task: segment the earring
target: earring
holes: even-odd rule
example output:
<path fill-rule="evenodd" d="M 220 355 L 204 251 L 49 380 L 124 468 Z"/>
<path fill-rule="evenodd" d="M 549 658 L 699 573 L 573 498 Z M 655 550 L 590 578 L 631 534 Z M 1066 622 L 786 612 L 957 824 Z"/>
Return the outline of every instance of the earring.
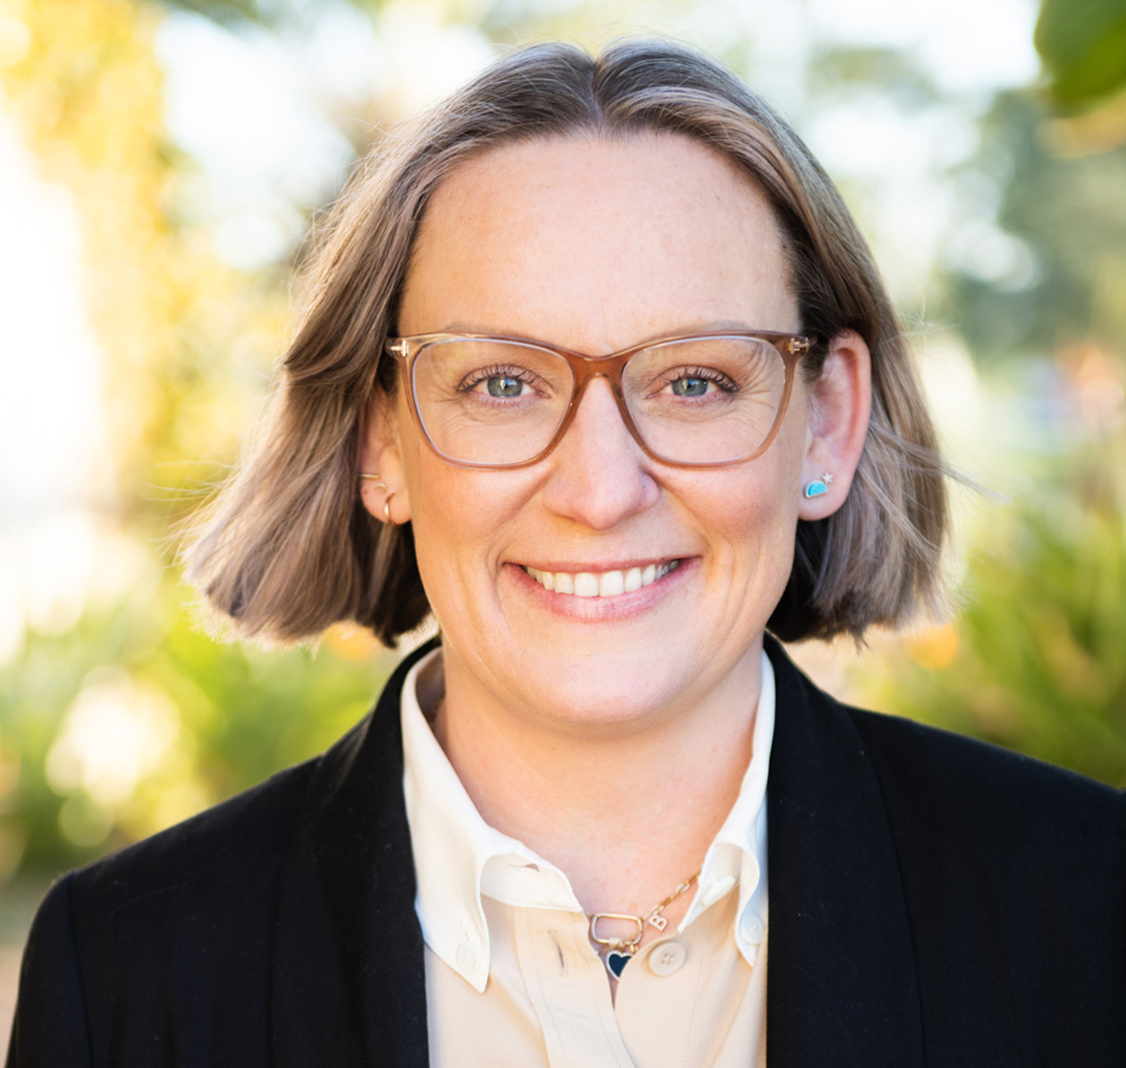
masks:
<path fill-rule="evenodd" d="M 387 488 L 381 477 L 378 473 L 360 472 L 358 477 L 362 481 L 366 480 L 375 482 L 373 488 L 385 490 Z"/>
<path fill-rule="evenodd" d="M 362 481 L 364 480 L 373 481 L 373 489 L 386 491 L 387 487 L 378 473 L 360 472 L 358 477 Z M 395 522 L 390 513 L 390 502 L 394 495 L 393 493 L 389 493 L 385 498 L 383 509 L 384 520 L 393 527 L 397 527 L 404 524 Z"/>
<path fill-rule="evenodd" d="M 828 486 L 832 484 L 833 478 L 832 473 L 824 473 L 821 478 L 812 480 L 805 485 L 803 492 L 804 498 L 809 499 L 815 498 L 828 493 Z"/>
<path fill-rule="evenodd" d="M 387 495 L 383 508 L 383 514 L 386 522 L 393 527 L 398 527 L 404 525 L 400 523 L 397 523 L 392 517 L 390 513 L 390 503 L 394 495 L 393 493 Z"/>

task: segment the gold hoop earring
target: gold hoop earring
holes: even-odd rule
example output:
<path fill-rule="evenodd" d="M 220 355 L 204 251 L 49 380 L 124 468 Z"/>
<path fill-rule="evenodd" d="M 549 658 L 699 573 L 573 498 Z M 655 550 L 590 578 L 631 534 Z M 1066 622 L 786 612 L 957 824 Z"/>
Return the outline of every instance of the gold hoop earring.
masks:
<path fill-rule="evenodd" d="M 362 481 L 372 481 L 374 484 L 373 488 L 377 490 L 381 489 L 386 490 L 386 485 L 382 480 L 379 473 L 360 472 L 358 477 Z"/>
<path fill-rule="evenodd" d="M 383 512 L 384 518 L 387 523 L 393 527 L 398 527 L 404 524 L 396 522 L 392 517 L 390 513 L 390 503 L 394 495 L 393 493 L 387 495 L 384 503 Z"/>

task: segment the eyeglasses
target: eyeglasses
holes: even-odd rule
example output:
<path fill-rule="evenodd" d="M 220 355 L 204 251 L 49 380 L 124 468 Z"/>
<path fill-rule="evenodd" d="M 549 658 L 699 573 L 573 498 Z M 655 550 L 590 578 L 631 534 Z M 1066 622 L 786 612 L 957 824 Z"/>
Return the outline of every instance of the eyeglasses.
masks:
<path fill-rule="evenodd" d="M 574 417 L 586 387 L 595 377 L 603 377 L 611 388 L 626 428 L 648 457 L 681 468 L 723 466 L 757 458 L 768 448 L 782 424 L 799 359 L 810 350 L 814 338 L 767 331 L 716 333 L 653 340 L 606 356 L 589 356 L 537 341 L 506 337 L 438 333 L 388 339 L 385 351 L 403 363 L 411 412 L 434 451 L 449 463 L 474 468 L 516 468 L 540 461 L 559 443 Z"/>

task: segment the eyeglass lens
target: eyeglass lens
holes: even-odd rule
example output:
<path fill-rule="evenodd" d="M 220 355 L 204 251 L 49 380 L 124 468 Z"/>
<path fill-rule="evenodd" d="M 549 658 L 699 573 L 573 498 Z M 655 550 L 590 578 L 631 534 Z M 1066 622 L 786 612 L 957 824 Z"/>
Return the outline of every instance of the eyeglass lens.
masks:
<path fill-rule="evenodd" d="M 677 463 L 712 463 L 732 461 L 750 455 L 766 441 L 783 401 L 786 364 L 769 342 L 745 337 L 680 338 L 641 350 L 632 356 L 622 372 L 622 397 L 642 439 L 653 454 Z M 547 448 L 567 412 L 575 382 L 569 362 L 557 353 L 532 345 L 501 340 L 457 338 L 425 345 L 413 364 L 413 388 L 419 417 L 434 446 L 453 460 L 492 465 L 517 464 L 531 459 Z"/>

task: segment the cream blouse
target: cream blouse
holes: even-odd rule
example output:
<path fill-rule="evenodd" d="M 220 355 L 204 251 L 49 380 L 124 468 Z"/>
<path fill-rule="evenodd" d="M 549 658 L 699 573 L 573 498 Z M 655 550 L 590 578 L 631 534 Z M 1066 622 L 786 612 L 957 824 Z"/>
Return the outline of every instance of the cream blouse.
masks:
<path fill-rule="evenodd" d="M 418 884 L 416 907 L 424 939 L 431 1065 L 440 1068 L 540 1068 L 731 1068 L 765 1064 L 767 897 L 765 792 L 775 713 L 774 671 L 764 653 L 761 690 L 753 731 L 753 754 L 733 807 L 706 853 L 695 897 L 679 928 L 644 946 L 624 970 L 613 1000 L 605 967 L 588 940 L 588 921 L 564 873 L 517 840 L 490 827 L 477 811 L 431 731 L 416 696 L 418 678 L 442 651 L 436 650 L 413 667 L 404 683 L 401 704 L 404 751 L 404 791 Z"/>

